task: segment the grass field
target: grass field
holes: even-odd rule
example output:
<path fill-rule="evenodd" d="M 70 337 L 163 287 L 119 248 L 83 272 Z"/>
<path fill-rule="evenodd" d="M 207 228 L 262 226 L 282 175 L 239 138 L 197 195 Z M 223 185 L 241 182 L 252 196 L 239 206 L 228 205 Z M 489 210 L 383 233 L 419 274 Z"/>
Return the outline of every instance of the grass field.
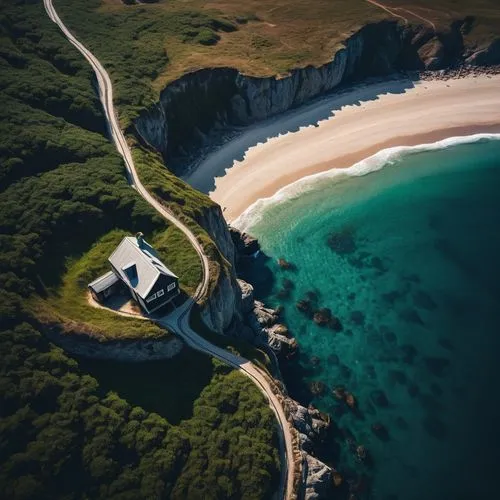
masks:
<path fill-rule="evenodd" d="M 123 237 L 131 234 L 121 230 L 115 230 L 100 239 L 90 250 L 80 257 L 68 260 L 65 274 L 62 279 L 62 284 L 56 288 L 50 289 L 46 298 L 31 298 L 37 316 L 45 322 L 57 319 L 67 332 L 83 333 L 100 340 L 107 340 L 147 338 L 165 338 L 169 336 L 168 331 L 148 321 L 120 316 L 107 310 L 90 307 L 87 300 L 87 284 L 110 269 L 108 261 L 109 256 L 119 243 Z M 185 242 L 185 236 L 174 226 L 169 226 L 166 230 L 155 233 L 149 240 L 167 266 L 180 277 L 180 287 L 186 294 L 193 294 L 201 279 L 201 267 L 199 258 L 192 246 Z"/>
<path fill-rule="evenodd" d="M 231 0 L 161 0 L 157 3 L 128 5 L 116 0 L 56 0 L 55 4 L 68 26 L 96 53 L 110 73 L 116 87 L 116 100 L 123 126 L 127 127 L 140 110 L 156 101 L 161 90 L 169 83 L 187 72 L 206 67 L 235 67 L 245 74 L 257 76 L 283 75 L 295 68 L 310 65 L 318 66 L 330 61 L 345 39 L 367 23 L 390 19 L 401 23 L 433 25 L 439 30 L 448 28 L 452 21 L 474 15 L 475 20 L 464 38 L 467 46 L 477 48 L 500 36 L 500 14 L 497 0 L 382 0 L 379 4 L 387 7 L 388 11 L 366 0 L 317 0 L 310 2 L 299 0 L 250 0 L 244 3 Z"/>

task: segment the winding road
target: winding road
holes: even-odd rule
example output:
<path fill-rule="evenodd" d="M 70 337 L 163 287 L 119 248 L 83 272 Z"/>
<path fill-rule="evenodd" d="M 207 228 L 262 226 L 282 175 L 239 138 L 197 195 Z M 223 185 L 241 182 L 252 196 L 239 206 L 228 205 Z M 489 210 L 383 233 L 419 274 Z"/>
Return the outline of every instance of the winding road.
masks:
<path fill-rule="evenodd" d="M 194 296 L 177 308 L 174 312 L 158 321 L 180 337 L 192 348 L 215 357 L 233 367 L 249 377 L 266 397 L 279 423 L 280 452 L 282 464 L 282 475 L 280 485 L 280 498 L 295 498 L 294 484 L 295 466 L 293 440 L 293 429 L 289 423 L 280 399 L 273 389 L 273 380 L 263 371 L 246 359 L 235 355 L 214 345 L 199 335 L 190 327 L 189 318 L 191 310 L 196 301 L 206 295 L 209 281 L 209 261 L 196 237 L 185 224 L 180 221 L 154 198 L 150 194 L 142 184 L 136 171 L 131 152 L 118 122 L 113 103 L 113 89 L 109 75 L 96 57 L 72 34 L 59 17 L 51 0 L 44 0 L 44 5 L 48 16 L 61 30 L 70 43 L 79 50 L 92 67 L 97 77 L 99 92 L 112 140 L 124 160 L 129 184 L 162 216 L 181 230 L 186 236 L 200 257 L 203 270 L 203 276 Z"/>

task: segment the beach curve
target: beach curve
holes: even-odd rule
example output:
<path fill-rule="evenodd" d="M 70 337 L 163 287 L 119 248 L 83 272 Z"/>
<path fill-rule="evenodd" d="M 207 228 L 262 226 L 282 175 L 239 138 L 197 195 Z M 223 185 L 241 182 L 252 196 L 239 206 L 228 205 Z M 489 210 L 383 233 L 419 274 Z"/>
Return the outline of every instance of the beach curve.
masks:
<path fill-rule="evenodd" d="M 269 198 L 285 187 L 303 178 L 335 169 L 346 169 L 380 152 L 394 148 L 434 144 L 449 138 L 500 133 L 500 75 L 477 75 L 453 79 L 418 81 L 406 86 L 403 91 L 391 92 L 391 85 L 400 85 L 401 80 L 389 81 L 384 86 L 379 82 L 326 98 L 292 112 L 294 117 L 311 113 L 311 107 L 321 108 L 319 115 L 324 115 L 328 107 L 332 110 L 327 118 L 289 133 L 272 135 L 273 127 L 268 125 L 269 134 L 265 142 L 261 140 L 245 151 L 242 161 L 233 161 L 231 142 L 213 153 L 219 165 L 226 164 L 225 175 L 215 177 L 215 188 L 209 196 L 223 207 L 225 217 L 228 222 L 241 225 L 241 215 L 259 200 Z M 210 154 L 192 174 L 199 179 L 210 177 Z M 364 100 L 363 96 L 373 94 L 373 85 L 378 93 L 377 97 Z"/>

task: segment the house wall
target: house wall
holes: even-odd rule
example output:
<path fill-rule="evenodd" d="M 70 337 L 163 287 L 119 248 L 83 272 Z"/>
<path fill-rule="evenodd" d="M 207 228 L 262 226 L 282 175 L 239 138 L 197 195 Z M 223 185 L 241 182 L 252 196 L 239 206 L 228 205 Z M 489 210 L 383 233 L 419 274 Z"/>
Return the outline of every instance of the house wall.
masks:
<path fill-rule="evenodd" d="M 161 274 L 157 280 L 155 284 L 147 296 L 150 297 L 158 293 L 159 290 L 164 290 L 164 295 L 149 302 L 146 301 L 146 307 L 148 310 L 152 310 L 168 302 L 178 294 L 178 280 L 175 278 Z M 177 285 L 172 291 L 168 292 L 167 289 L 168 285 L 173 283 Z"/>

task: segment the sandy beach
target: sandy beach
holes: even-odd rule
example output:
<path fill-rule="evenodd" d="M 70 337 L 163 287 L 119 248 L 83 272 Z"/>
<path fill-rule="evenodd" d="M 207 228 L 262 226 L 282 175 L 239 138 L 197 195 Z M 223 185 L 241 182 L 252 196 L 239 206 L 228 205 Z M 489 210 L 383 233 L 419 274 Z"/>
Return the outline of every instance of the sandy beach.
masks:
<path fill-rule="evenodd" d="M 232 221 L 258 199 L 271 196 L 283 187 L 303 177 L 335 168 L 345 168 L 388 147 L 407 146 L 434 142 L 450 137 L 469 135 L 477 133 L 500 133 L 500 75 L 482 75 L 446 80 L 427 80 L 416 82 L 402 80 L 374 83 L 323 99 L 278 118 L 250 128 L 239 137 L 208 156 L 186 180 L 199 189 L 210 192 L 211 198 L 222 206 L 227 220 Z"/>

